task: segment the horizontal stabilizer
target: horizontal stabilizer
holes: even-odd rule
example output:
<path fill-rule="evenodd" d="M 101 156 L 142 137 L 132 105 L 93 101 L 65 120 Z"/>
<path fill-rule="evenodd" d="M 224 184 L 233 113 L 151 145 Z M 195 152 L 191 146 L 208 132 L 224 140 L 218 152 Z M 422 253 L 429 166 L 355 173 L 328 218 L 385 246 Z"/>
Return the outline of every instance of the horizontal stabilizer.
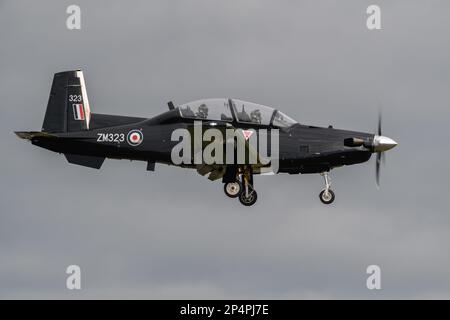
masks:
<path fill-rule="evenodd" d="M 53 135 L 45 132 L 37 131 L 16 131 L 15 133 L 19 138 L 24 139 L 31 140 L 32 138 L 39 137 L 57 137 Z"/>
<path fill-rule="evenodd" d="M 87 167 L 98 169 L 100 169 L 105 159 L 104 157 L 99 157 L 82 155 L 72 154 L 65 154 L 65 156 L 68 162 L 72 164 L 75 164 Z"/>

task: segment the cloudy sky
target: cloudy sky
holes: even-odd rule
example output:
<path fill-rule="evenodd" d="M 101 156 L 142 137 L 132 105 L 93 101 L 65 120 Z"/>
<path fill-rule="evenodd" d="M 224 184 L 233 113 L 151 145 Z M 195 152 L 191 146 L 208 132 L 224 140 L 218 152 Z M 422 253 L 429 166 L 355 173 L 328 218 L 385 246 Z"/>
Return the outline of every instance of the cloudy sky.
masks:
<path fill-rule="evenodd" d="M 272 299 L 335 298 L 450 298 L 450 217 L 447 205 L 450 152 L 448 144 L 450 85 L 450 1 L 418 1 L 302 1 L 218 1 L 24 1 L 0 0 L 0 144 L 1 148 L 0 187 L 0 298 L 268 298 Z M 79 68 L 84 70 L 92 112 L 150 117 L 167 110 L 166 101 L 181 103 L 206 97 L 234 97 L 276 107 L 302 123 L 372 132 L 376 129 L 377 108 L 383 107 L 383 133 L 399 142 L 399 146 L 387 154 L 386 166 L 382 168 L 381 189 L 376 189 L 374 159 L 364 164 L 334 170 L 331 176 L 337 199 L 331 206 L 323 206 L 317 197 L 324 184 L 320 175 L 286 175 L 255 177 L 259 203 L 249 209 L 224 196 L 221 182 L 211 182 L 193 171 L 157 165 L 155 173 L 146 172 L 146 163 L 108 160 L 99 171 L 68 164 L 63 156 L 36 147 L 15 137 L 13 130 L 40 130 L 54 72 Z M 82 269 L 82 291 L 67 291 L 65 268 L 74 263 Z M 382 291 L 366 289 L 366 267 L 374 263 L 382 267 Z M 370 31 L 366 28 L 366 7 L 375 3 L 382 9 L 382 30 Z M 67 6 L 75 3 L 82 8 L 81 30 L 69 31 L 65 26 Z"/>

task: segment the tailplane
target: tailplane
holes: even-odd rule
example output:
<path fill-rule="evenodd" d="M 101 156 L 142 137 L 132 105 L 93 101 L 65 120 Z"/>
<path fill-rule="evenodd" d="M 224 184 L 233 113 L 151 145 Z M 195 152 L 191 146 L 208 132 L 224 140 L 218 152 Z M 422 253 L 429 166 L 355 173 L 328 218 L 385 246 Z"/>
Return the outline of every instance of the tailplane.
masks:
<path fill-rule="evenodd" d="M 52 137 L 57 137 L 53 135 L 46 132 L 34 131 L 16 131 L 15 133 L 19 138 L 24 139 L 31 140 L 34 138 L 39 137 L 43 137 L 47 138 Z"/>

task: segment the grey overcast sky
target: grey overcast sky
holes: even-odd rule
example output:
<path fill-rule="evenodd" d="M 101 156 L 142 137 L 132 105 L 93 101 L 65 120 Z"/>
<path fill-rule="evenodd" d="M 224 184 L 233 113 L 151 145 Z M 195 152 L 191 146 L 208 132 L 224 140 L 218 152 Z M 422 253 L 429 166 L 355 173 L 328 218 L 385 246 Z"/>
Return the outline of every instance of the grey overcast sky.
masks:
<path fill-rule="evenodd" d="M 271 1 L 267 0 L 223 1 L 44 1 L 0 0 L 0 151 L 0 298 L 276 298 L 450 298 L 450 218 L 447 205 L 450 152 L 448 143 L 450 86 L 450 2 L 445 0 L 351 1 Z M 374 179 L 374 158 L 363 164 L 334 170 L 331 177 L 337 198 L 332 206 L 323 206 L 317 196 L 324 183 L 319 175 L 284 175 L 255 177 L 259 202 L 249 209 L 223 195 L 221 182 L 210 182 L 193 171 L 159 165 L 154 173 L 145 172 L 146 163 L 108 160 L 99 171 L 67 164 L 65 157 L 33 146 L 15 137 L 13 130 L 40 130 L 54 72 L 79 68 L 84 70 L 92 112 L 150 117 L 167 110 L 166 101 L 181 103 L 206 97 L 234 97 L 276 107 L 302 123 L 374 132 L 379 105 L 383 110 L 383 133 L 399 142 L 399 146 L 387 153 L 386 166 L 382 167 L 381 190 L 377 190 Z M 82 271 L 82 291 L 68 291 L 65 287 L 67 265 L 78 264 Z M 366 7 L 377 3 L 382 9 L 382 31 L 369 31 L 366 27 Z M 70 31 L 65 27 L 67 5 L 78 4 L 81 8 L 82 30 Z M 366 287 L 366 268 L 373 263 L 382 269 L 382 290 L 369 291 Z"/>

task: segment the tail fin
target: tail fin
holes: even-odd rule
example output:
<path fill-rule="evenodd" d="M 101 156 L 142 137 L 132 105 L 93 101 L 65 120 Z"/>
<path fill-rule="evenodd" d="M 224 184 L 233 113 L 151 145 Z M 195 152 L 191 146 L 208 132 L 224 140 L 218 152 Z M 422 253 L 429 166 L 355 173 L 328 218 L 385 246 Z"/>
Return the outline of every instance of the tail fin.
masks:
<path fill-rule="evenodd" d="M 68 71 L 57 73 L 54 76 L 51 90 L 46 112 L 43 124 L 42 131 L 49 132 L 72 132 L 76 131 L 89 130 L 89 125 L 91 116 L 90 109 L 83 72 L 79 70 Z"/>

